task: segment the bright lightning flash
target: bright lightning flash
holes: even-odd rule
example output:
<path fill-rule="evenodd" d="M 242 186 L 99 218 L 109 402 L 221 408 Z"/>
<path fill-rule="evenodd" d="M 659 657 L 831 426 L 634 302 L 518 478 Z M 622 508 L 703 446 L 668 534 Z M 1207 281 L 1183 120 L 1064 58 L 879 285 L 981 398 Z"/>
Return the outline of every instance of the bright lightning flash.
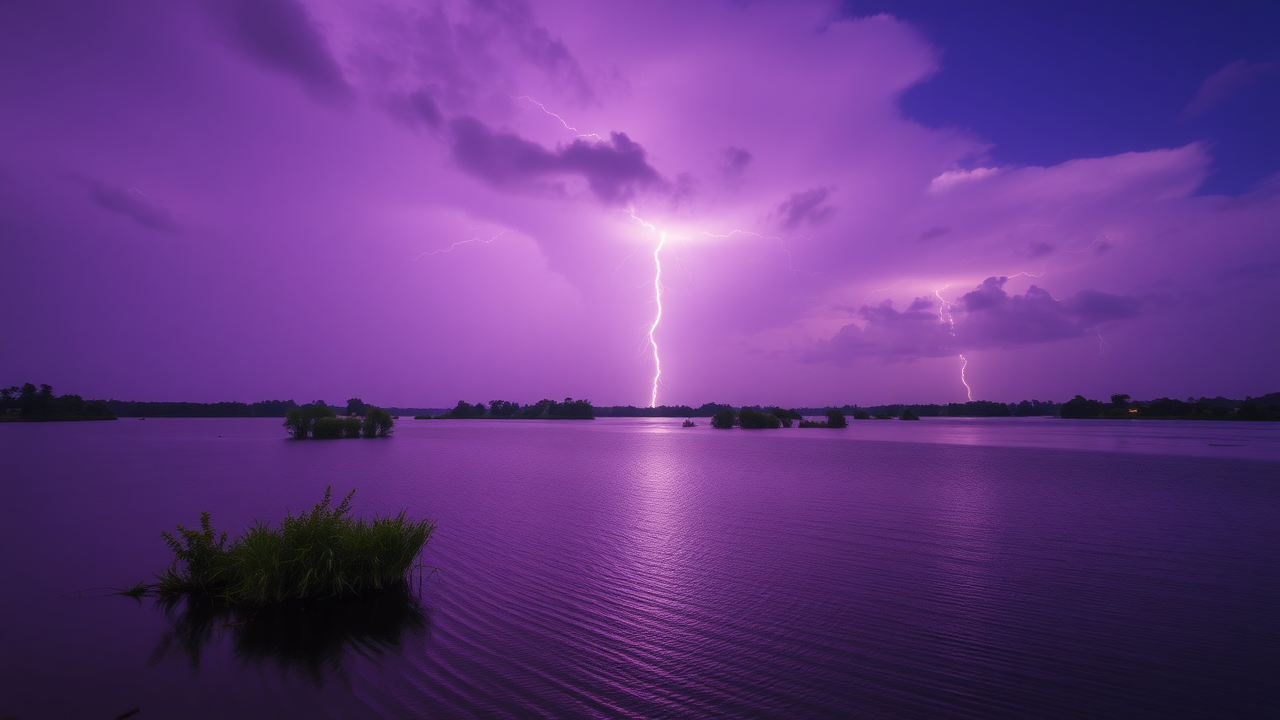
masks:
<path fill-rule="evenodd" d="M 950 285 L 934 290 L 934 295 L 940 300 L 939 315 L 939 320 L 948 324 L 952 336 L 955 337 L 954 320 L 951 310 L 951 303 L 947 301 L 939 293 Z M 967 367 L 967 360 L 962 353 L 958 356 L 962 361 L 962 365 L 960 371 L 960 378 L 963 385 L 965 386 L 968 400 L 973 401 L 972 391 L 967 381 L 965 371 Z"/>
<path fill-rule="evenodd" d="M 665 232 L 659 232 L 659 242 L 653 254 L 655 265 L 654 290 L 657 309 L 655 317 L 648 333 L 649 341 L 652 347 L 655 366 L 655 373 L 652 386 L 651 403 L 650 407 L 656 407 L 658 387 L 661 374 L 661 367 L 658 347 L 654 335 L 662 316 L 662 305 L 661 266 L 659 254 L 665 244 L 666 238 Z"/>

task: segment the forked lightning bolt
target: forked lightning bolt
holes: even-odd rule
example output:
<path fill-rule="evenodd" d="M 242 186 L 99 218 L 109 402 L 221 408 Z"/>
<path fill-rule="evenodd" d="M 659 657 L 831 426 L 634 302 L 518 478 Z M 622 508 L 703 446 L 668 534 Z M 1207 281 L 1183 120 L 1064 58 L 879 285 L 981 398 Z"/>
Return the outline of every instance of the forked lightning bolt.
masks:
<path fill-rule="evenodd" d="M 662 315 L 662 303 L 661 268 L 660 253 L 666 241 L 666 233 L 650 223 L 637 216 L 632 208 L 625 210 L 633 221 L 659 234 L 659 242 L 655 249 L 653 254 L 655 266 L 654 285 L 654 293 L 657 310 L 655 317 L 648 330 L 648 338 L 652 351 L 655 364 L 655 374 L 653 378 L 650 407 L 657 407 L 657 395 L 661 372 L 659 349 L 655 336 L 655 332 L 660 322 Z"/>
<path fill-rule="evenodd" d="M 447 253 L 463 245 L 478 242 L 488 244 L 493 242 L 506 232 L 506 229 L 491 238 L 487 240 L 477 236 L 467 240 L 455 242 L 447 248 L 433 251 L 425 251 L 412 259 L 415 261 L 425 256 Z"/>
<path fill-rule="evenodd" d="M 652 386 L 651 403 L 650 407 L 656 407 L 658 387 L 661 374 L 659 351 L 654 334 L 660 322 L 662 315 L 662 303 L 661 266 L 659 254 L 665 244 L 666 236 L 665 232 L 659 232 L 659 242 L 653 254 L 655 265 L 654 288 L 655 300 L 657 308 L 655 317 L 648 333 L 649 341 L 652 347 L 655 366 L 655 373 Z"/>
<path fill-rule="evenodd" d="M 512 98 L 517 101 L 525 100 L 537 106 L 544 113 L 557 119 L 565 129 L 575 133 L 578 138 L 591 138 L 597 140 L 604 140 L 601 136 L 595 133 L 581 133 L 578 128 L 570 125 L 562 116 L 547 109 L 545 105 L 527 95 Z"/>
<path fill-rule="evenodd" d="M 934 290 L 934 295 L 940 300 L 939 315 L 940 322 L 946 322 L 949 327 L 951 336 L 955 337 L 954 320 L 951 310 L 951 304 L 942 297 L 940 293 L 942 289 L 947 289 L 948 285 L 941 288 Z M 962 365 L 960 371 L 960 378 L 963 385 L 965 386 L 968 400 L 973 402 L 972 392 L 971 388 L 967 382 L 965 371 L 967 367 L 967 360 L 962 353 L 958 356 L 962 361 Z"/>

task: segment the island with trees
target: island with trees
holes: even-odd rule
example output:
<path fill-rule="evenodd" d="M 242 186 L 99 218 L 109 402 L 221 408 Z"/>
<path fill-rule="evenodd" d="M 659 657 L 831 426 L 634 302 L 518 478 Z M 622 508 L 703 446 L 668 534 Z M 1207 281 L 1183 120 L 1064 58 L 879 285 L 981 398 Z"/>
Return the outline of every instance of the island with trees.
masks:
<path fill-rule="evenodd" d="M 320 400 L 310 404 L 290 409 L 287 413 L 283 425 L 294 439 L 326 439 L 385 438 L 391 436 L 394 420 L 392 414 L 384 409 L 360 403 L 358 407 L 348 407 L 359 412 L 339 418 L 335 411 Z"/>

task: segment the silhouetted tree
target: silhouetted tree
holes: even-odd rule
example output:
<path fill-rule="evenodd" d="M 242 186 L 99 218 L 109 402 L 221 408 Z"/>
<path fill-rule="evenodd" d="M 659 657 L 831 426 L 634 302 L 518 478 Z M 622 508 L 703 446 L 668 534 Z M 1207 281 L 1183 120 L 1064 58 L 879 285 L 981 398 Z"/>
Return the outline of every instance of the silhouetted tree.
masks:
<path fill-rule="evenodd" d="M 389 412 L 381 408 L 368 406 L 365 413 L 362 432 L 364 438 L 384 438 L 390 436 L 394 420 Z"/>
<path fill-rule="evenodd" d="M 900 419 L 904 421 L 919 421 L 920 417 L 910 408 L 905 408 L 900 418 Z"/>
<path fill-rule="evenodd" d="M 1061 417 L 1066 418 L 1096 418 L 1100 416 L 1103 411 L 1104 407 L 1103 403 L 1095 400 L 1089 400 L 1080 395 L 1076 395 L 1073 399 L 1063 404 L 1060 413 Z"/>
<path fill-rule="evenodd" d="M 366 405 L 360 398 L 350 398 L 347 402 L 346 411 L 345 415 L 352 416 L 364 416 Z"/>
<path fill-rule="evenodd" d="M 739 425 L 745 429 L 769 429 L 781 427 L 781 421 L 774 415 L 762 412 L 750 407 L 743 407 L 739 413 Z"/>
<path fill-rule="evenodd" d="M 720 429 L 732 429 L 735 423 L 736 416 L 734 412 L 731 408 L 724 408 L 716 412 L 712 417 L 712 427 Z"/>
<path fill-rule="evenodd" d="M 322 418 L 330 418 L 335 417 L 336 413 L 321 401 L 289 410 L 283 424 L 287 429 L 290 435 L 297 439 L 305 439 L 313 432 L 317 421 Z"/>
<path fill-rule="evenodd" d="M 847 427 L 847 419 L 843 412 L 833 409 L 826 412 L 828 427 L 835 428 L 842 428 Z"/>

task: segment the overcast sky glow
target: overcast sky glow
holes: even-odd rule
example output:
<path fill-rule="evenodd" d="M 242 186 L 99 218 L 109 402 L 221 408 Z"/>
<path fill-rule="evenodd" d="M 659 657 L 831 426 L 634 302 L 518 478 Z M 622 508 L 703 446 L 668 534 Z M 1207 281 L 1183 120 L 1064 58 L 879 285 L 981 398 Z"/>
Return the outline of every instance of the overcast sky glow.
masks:
<path fill-rule="evenodd" d="M 0 10 L 0 253 L 4 271 L 0 383 L 50 382 L 58 392 L 136 400 L 317 399 L 425 406 L 503 399 L 586 397 L 599 404 L 649 404 L 653 385 L 654 251 L 663 263 L 659 403 L 861 404 L 964 401 L 961 366 L 976 399 L 1254 395 L 1280 390 L 1280 63 L 1274 6 L 1244 3 L 1177 11 L 1163 3 L 1106 14 L 999 2 L 958 12 L 959 3 L 703 2 L 233 2 L 5 3 Z"/>

